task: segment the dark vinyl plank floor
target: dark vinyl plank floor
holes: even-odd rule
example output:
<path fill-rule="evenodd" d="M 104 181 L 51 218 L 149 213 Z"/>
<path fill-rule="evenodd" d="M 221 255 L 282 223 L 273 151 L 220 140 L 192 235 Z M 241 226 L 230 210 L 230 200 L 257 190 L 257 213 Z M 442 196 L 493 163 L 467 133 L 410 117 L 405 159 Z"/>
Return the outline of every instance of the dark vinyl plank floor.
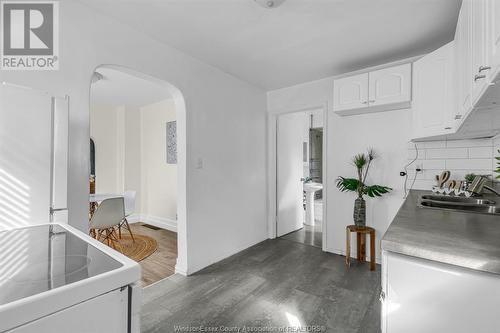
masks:
<path fill-rule="evenodd" d="M 281 237 L 281 239 L 293 241 L 308 245 L 317 247 L 322 248 L 322 228 L 321 224 L 317 224 L 313 226 L 303 225 L 303 228 L 285 235 Z"/>
<path fill-rule="evenodd" d="M 329 253 L 322 252 L 319 248 L 281 239 L 265 241 L 204 269 L 189 277 L 174 275 L 144 289 L 141 322 L 142 332 L 174 332 L 179 327 L 203 326 L 208 327 L 289 327 L 314 325 L 320 327 L 322 332 L 363 333 L 380 332 L 380 305 L 378 298 L 380 291 L 380 265 L 375 272 L 369 271 L 368 264 L 354 262 L 349 270 L 344 266 L 344 257 Z"/>

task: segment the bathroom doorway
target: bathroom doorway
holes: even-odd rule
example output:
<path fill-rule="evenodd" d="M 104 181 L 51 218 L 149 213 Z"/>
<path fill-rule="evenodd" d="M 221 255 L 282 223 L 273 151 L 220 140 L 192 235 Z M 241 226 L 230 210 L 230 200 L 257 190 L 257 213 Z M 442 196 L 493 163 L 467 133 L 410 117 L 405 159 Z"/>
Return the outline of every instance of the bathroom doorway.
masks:
<path fill-rule="evenodd" d="M 324 110 L 320 108 L 282 114 L 278 115 L 276 120 L 276 236 L 289 241 L 299 242 L 308 245 L 323 248 L 324 216 L 323 199 L 324 161 L 323 154 L 326 146 L 324 132 Z"/>

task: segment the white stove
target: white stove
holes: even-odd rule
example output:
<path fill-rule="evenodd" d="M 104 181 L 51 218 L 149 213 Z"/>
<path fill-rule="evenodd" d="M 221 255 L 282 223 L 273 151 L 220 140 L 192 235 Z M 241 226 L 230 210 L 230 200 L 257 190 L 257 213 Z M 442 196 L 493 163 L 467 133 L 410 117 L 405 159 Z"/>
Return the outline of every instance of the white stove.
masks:
<path fill-rule="evenodd" d="M 108 247 L 67 225 L 53 224 L 46 224 L 0 232 L 0 332 L 139 332 L 139 317 L 141 298 L 141 290 L 139 282 L 141 275 L 140 265 Z"/>

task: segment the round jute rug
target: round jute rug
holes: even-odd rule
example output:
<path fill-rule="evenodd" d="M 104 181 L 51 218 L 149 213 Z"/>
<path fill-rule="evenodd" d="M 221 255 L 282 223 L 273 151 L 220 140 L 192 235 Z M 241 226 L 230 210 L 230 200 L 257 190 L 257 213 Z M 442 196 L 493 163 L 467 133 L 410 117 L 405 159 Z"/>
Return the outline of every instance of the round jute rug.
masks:
<path fill-rule="evenodd" d="M 152 254 L 156 251 L 158 246 L 157 242 L 154 238 L 140 234 L 134 233 L 135 243 L 129 235 L 125 235 L 122 230 L 122 238 L 118 240 L 121 246 L 117 246 L 117 250 L 121 251 L 125 255 L 133 260 L 138 262 L 146 258 Z"/>

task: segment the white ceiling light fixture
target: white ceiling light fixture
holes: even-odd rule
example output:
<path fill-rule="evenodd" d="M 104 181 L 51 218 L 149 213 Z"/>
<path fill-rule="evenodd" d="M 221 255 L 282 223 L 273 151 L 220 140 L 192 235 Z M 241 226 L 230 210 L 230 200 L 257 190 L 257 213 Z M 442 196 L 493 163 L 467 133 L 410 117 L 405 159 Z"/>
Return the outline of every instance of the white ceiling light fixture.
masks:
<path fill-rule="evenodd" d="M 286 1 L 284 0 L 254 0 L 256 3 L 265 8 L 271 9 L 274 8 L 278 7 Z"/>

